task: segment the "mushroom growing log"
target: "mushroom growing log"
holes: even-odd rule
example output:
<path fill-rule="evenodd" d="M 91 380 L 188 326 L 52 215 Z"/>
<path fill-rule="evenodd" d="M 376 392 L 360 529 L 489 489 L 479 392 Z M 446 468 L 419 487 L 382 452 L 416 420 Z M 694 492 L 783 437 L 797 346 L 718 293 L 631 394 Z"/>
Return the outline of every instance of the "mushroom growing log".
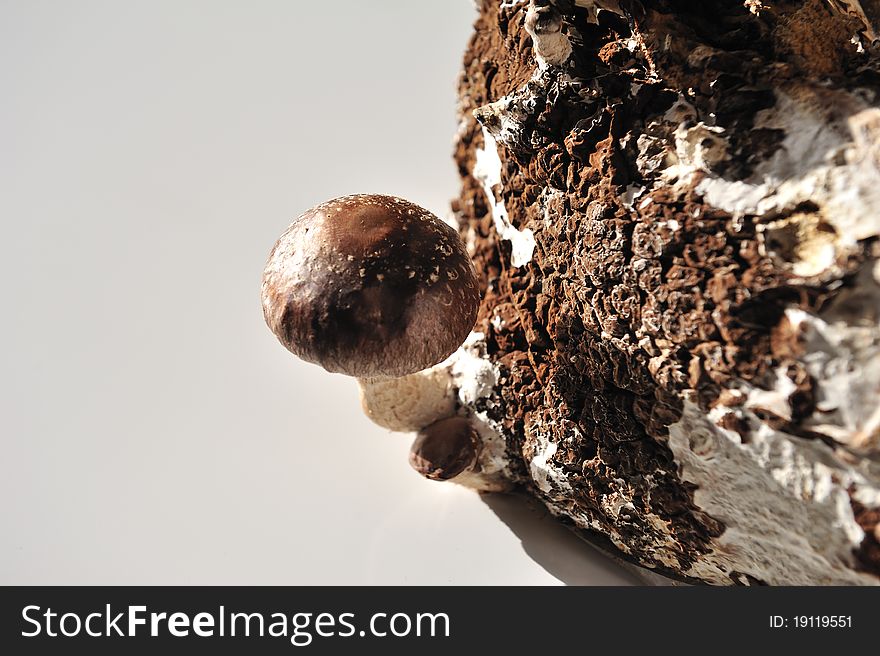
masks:
<path fill-rule="evenodd" d="M 504 446 L 504 472 L 584 536 L 645 567 L 685 580 L 715 584 L 877 584 L 880 580 L 880 157 L 880 79 L 875 2 L 808 0 L 797 2 L 705 1 L 482 0 L 459 84 L 461 121 L 455 155 L 464 184 L 454 207 L 482 284 L 483 302 L 456 379 L 462 411 Z"/>

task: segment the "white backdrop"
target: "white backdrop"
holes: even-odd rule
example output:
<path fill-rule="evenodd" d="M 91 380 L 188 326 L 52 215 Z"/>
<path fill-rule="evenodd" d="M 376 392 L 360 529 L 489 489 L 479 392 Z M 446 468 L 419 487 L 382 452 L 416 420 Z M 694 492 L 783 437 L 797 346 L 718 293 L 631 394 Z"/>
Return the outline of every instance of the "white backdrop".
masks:
<path fill-rule="evenodd" d="M 0 584 L 481 584 L 630 583 L 634 576 L 598 555 L 546 516 L 511 498 L 482 499 L 468 490 L 422 480 L 406 465 L 410 436 L 387 433 L 361 415 L 355 382 L 300 362 L 284 350 L 262 323 L 259 278 L 268 250 L 292 217 L 319 201 L 352 192 L 399 194 L 444 216 L 459 183 L 451 156 L 457 72 L 474 14 L 470 0 L 333 1 L 0 1 L 0 7 L 0 181 L 2 336 L 0 499 Z"/>

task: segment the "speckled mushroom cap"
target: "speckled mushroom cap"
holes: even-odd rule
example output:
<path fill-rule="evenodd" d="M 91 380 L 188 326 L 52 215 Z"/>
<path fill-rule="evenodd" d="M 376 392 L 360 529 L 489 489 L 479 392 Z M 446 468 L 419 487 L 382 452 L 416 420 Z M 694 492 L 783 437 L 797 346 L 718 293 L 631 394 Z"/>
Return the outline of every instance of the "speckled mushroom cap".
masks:
<path fill-rule="evenodd" d="M 457 232 L 425 209 L 400 198 L 382 195 L 350 195 L 323 203 L 302 214 L 277 241 L 269 257 L 262 280 L 262 299 L 265 321 L 284 346 L 299 357 L 331 371 L 362 378 L 402 376 L 422 370 L 444 360 L 464 341 L 474 324 L 480 300 L 475 269 Z"/>

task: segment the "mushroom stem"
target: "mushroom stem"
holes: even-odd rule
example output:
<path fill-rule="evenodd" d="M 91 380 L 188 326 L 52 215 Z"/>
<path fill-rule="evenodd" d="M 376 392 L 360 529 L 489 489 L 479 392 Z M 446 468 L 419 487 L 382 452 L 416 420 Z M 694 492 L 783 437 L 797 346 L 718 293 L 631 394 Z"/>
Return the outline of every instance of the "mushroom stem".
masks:
<path fill-rule="evenodd" d="M 362 408 L 365 414 L 376 424 L 393 431 L 404 432 L 415 432 L 441 419 L 452 416 L 455 411 L 455 401 L 448 366 L 438 365 L 406 376 L 395 378 L 380 377 L 358 378 Z"/>

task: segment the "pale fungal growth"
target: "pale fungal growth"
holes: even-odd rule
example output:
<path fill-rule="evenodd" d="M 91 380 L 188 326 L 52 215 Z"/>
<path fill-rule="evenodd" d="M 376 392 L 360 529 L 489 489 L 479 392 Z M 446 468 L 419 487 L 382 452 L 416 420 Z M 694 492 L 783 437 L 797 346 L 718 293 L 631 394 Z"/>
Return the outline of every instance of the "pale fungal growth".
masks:
<path fill-rule="evenodd" d="M 796 276 L 806 278 L 819 275 L 833 267 L 837 256 L 837 233 L 830 224 L 822 220 L 822 215 L 817 211 L 797 211 L 785 217 L 758 227 L 759 243 L 764 252 L 772 257 L 780 266 L 789 270 Z"/>
<path fill-rule="evenodd" d="M 403 199 L 381 195 L 354 195 L 331 200 L 310 209 L 293 222 L 276 243 L 268 259 L 262 282 L 262 299 L 265 321 L 281 343 L 292 353 L 327 370 L 358 377 L 367 414 L 376 423 L 394 430 L 416 430 L 453 412 L 454 404 L 448 377 L 443 371 L 419 373 L 443 361 L 461 345 L 474 325 L 480 299 L 474 267 L 457 232 L 428 211 Z"/>
<path fill-rule="evenodd" d="M 489 128 L 483 127 L 484 148 L 477 151 L 474 177 L 481 182 L 492 213 L 495 228 L 502 240 L 509 241 L 511 246 L 511 264 L 516 267 L 526 266 L 532 258 L 536 245 L 533 232 L 529 227 L 519 231 L 510 221 L 503 198 L 495 196 L 495 188 L 501 185 L 501 162 L 498 155 L 496 140 Z M 496 109 L 491 103 L 474 111 L 475 117 L 482 121 L 492 122 L 492 112 Z"/>
<path fill-rule="evenodd" d="M 553 8 L 548 0 L 532 0 L 526 15 L 524 26 L 526 30 L 533 39 L 534 50 L 540 67 L 559 66 L 565 63 L 572 53 L 572 48 L 569 40 L 562 30 L 563 22 L 561 15 Z"/>

